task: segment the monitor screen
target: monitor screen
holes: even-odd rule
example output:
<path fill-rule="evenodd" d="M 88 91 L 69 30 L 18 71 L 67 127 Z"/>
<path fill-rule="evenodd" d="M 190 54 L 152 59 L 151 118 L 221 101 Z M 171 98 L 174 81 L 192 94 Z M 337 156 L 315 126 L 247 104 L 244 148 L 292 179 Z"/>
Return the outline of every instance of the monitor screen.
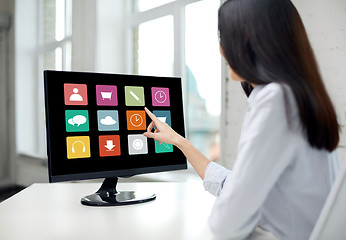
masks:
<path fill-rule="evenodd" d="M 46 113 L 49 174 L 50 182 L 129 176 L 140 174 L 185 169 L 187 168 L 185 156 L 174 146 L 165 143 L 159 144 L 152 139 L 148 139 L 143 135 L 151 121 L 144 111 L 145 106 L 156 115 L 161 121 L 165 122 L 181 135 L 185 136 L 181 79 L 175 78 L 128 75 L 96 73 L 55 71 L 44 71 Z"/>

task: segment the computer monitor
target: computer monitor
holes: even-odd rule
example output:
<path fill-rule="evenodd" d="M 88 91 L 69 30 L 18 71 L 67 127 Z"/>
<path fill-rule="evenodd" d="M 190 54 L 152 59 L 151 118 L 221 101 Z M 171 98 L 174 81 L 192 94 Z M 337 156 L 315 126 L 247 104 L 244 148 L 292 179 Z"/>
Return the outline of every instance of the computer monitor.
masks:
<path fill-rule="evenodd" d="M 155 194 L 141 196 L 140 192 L 116 192 L 116 185 L 119 177 L 127 177 L 139 174 L 186 169 L 187 165 L 185 156 L 175 146 L 164 143 L 160 144 L 152 139 L 147 138 L 143 135 L 151 121 L 144 111 L 144 106 L 152 111 L 161 121 L 165 122 L 181 135 L 185 137 L 181 79 L 179 78 L 97 73 L 56 71 L 46 70 L 44 74 L 44 79 L 46 114 L 49 181 L 53 182 L 105 178 L 101 188 L 94 194 L 82 198 L 82 204 L 94 206 L 104 206 L 130 204 L 149 201 L 155 199 Z"/>

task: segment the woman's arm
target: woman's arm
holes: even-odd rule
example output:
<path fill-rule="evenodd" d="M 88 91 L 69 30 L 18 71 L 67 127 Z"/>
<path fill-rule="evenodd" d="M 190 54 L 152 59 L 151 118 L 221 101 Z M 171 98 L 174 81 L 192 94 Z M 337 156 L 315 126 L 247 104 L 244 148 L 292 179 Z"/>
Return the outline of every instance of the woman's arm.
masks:
<path fill-rule="evenodd" d="M 201 178 L 204 179 L 206 169 L 208 165 L 211 161 L 207 158 L 188 141 L 188 140 L 177 133 L 166 123 L 161 122 L 155 115 L 146 108 L 144 109 L 148 115 L 152 120 L 147 129 L 147 132 L 143 133 L 145 137 L 152 138 L 156 141 L 159 141 L 159 144 L 164 143 L 172 144 L 179 148 L 183 153 Z M 156 127 L 155 131 L 153 132 L 154 127 Z"/>

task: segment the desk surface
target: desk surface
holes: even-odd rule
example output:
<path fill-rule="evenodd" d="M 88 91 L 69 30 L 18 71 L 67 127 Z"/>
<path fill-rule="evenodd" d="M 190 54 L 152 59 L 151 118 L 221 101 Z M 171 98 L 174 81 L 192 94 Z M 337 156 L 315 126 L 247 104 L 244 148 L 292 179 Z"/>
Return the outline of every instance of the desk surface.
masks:
<path fill-rule="evenodd" d="M 134 205 L 111 207 L 93 207 L 85 206 L 80 203 L 81 198 L 97 191 L 101 184 L 94 183 L 70 183 L 34 184 L 0 204 L 0 238 L 8 240 L 17 239 L 33 239 L 37 240 L 44 239 L 99 239 L 103 238 L 112 239 L 139 239 L 143 240 L 148 239 L 153 240 L 157 239 L 174 240 L 185 239 L 192 240 L 213 239 L 207 224 L 207 219 L 210 213 L 215 198 L 203 189 L 202 182 L 193 182 L 183 183 L 169 183 L 165 182 L 151 183 L 118 183 L 118 191 L 133 190 L 147 191 L 156 194 L 156 200 L 150 202 Z"/>

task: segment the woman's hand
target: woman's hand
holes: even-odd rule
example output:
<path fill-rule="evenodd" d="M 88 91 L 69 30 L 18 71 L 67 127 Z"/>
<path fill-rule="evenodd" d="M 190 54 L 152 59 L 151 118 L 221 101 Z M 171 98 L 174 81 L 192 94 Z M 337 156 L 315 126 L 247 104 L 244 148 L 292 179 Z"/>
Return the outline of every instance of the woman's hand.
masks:
<path fill-rule="evenodd" d="M 168 144 L 172 144 L 179 148 L 187 158 L 201 178 L 204 179 L 205 172 L 207 165 L 211 162 L 199 151 L 186 139 L 177 133 L 166 123 L 161 122 L 157 117 L 146 108 L 144 109 L 148 115 L 152 120 L 147 129 L 147 132 L 143 133 L 145 137 L 152 138 L 156 141 L 159 141 L 159 145 L 163 142 Z M 153 133 L 154 126 L 156 128 Z"/>
<path fill-rule="evenodd" d="M 145 110 L 148 115 L 151 119 L 152 121 L 149 125 L 146 132 L 143 135 L 149 138 L 153 138 L 155 141 L 159 141 L 159 144 L 163 143 L 172 144 L 176 146 L 178 145 L 180 141 L 184 139 L 182 136 L 177 133 L 166 123 L 162 122 L 150 111 L 146 108 L 145 109 Z M 153 128 L 156 127 L 156 129 L 152 133 Z"/>

